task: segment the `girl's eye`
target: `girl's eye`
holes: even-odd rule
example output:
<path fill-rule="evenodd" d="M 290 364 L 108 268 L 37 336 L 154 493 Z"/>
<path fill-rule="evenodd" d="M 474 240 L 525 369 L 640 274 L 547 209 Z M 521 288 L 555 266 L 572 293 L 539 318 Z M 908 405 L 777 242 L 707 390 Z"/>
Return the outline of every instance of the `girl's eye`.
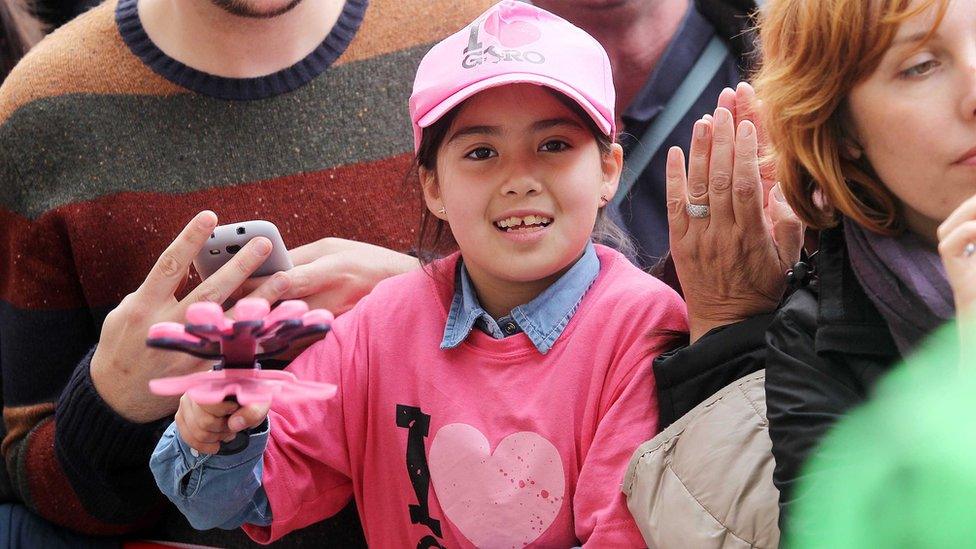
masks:
<path fill-rule="evenodd" d="M 917 64 L 902 71 L 900 74 L 903 78 L 915 78 L 927 75 L 929 73 L 941 64 L 935 59 L 931 59 Z"/>
<path fill-rule="evenodd" d="M 571 147 L 566 142 L 559 140 L 551 140 L 544 143 L 540 146 L 539 150 L 545 152 L 560 152 L 565 150 Z"/>
<path fill-rule="evenodd" d="M 486 147 L 478 147 L 465 155 L 465 157 L 474 160 L 483 160 L 491 158 L 497 156 L 497 152 L 490 148 Z"/>

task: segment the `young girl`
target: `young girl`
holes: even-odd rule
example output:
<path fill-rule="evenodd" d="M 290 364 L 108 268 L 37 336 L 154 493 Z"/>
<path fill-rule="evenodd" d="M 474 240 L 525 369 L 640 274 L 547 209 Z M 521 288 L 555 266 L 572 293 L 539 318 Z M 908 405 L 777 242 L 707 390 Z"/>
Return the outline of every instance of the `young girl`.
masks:
<path fill-rule="evenodd" d="M 289 366 L 299 378 L 337 383 L 340 394 L 325 403 L 275 405 L 272 411 L 233 405 L 201 406 L 183 397 L 176 421 L 161 439 L 150 464 L 161 488 L 198 528 L 243 526 L 256 541 L 269 542 L 336 513 L 354 496 L 371 547 L 519 547 L 529 544 L 551 547 L 644 545 L 618 488 L 631 452 L 658 429 L 651 361 L 669 343 L 667 334 L 686 330 L 684 307 L 676 293 L 631 265 L 619 252 L 591 243 L 591 233 L 604 225 L 602 210 L 614 193 L 622 165 L 622 149 L 614 143 L 614 96 L 608 56 L 594 39 L 567 22 L 528 4 L 507 0 L 493 7 L 468 27 L 435 46 L 420 64 L 410 104 L 420 177 L 428 210 L 440 222 L 446 222 L 461 251 L 419 270 L 386 281 L 334 323 L 332 332 Z M 236 455 L 214 455 L 220 441 L 252 426 L 249 448 Z"/>

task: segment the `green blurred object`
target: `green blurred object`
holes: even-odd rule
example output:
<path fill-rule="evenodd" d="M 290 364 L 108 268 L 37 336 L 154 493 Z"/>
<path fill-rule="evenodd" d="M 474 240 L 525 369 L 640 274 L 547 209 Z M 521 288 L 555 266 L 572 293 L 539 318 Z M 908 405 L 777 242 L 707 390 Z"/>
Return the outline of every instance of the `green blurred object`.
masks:
<path fill-rule="evenodd" d="M 791 514 L 785 547 L 804 549 L 809 548 L 976 547 L 976 370 L 976 360 L 968 360 L 965 369 L 960 367 L 955 324 L 943 327 L 914 355 L 881 382 L 870 403 L 852 412 L 832 430 L 813 459 L 808 463 Z"/>

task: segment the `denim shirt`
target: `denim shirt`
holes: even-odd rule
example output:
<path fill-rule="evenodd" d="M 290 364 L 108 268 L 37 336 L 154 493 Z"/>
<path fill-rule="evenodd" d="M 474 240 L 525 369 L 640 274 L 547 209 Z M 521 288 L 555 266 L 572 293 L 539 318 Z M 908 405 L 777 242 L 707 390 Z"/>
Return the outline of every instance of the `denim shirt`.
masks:
<path fill-rule="evenodd" d="M 583 296 L 599 274 L 600 265 L 593 243 L 588 243 L 582 256 L 567 272 L 541 294 L 527 304 L 517 306 L 506 316 L 496 320 L 482 308 L 463 262 L 459 260 L 456 278 L 456 288 L 448 316 L 443 339 L 440 345 L 441 350 L 455 348 L 465 340 L 473 328 L 477 327 L 495 339 L 500 339 L 524 332 L 539 352 L 546 355 L 571 319 Z"/>
<path fill-rule="evenodd" d="M 238 454 L 228 456 L 200 454 L 193 450 L 179 437 L 175 422 L 168 427 L 151 457 L 150 465 L 160 489 L 188 519 L 193 527 L 201 530 L 214 528 L 235 529 L 246 523 L 264 526 L 271 524 L 272 513 L 267 495 L 261 483 L 263 468 L 263 456 L 271 426 L 260 428 L 252 434 L 247 448 Z M 599 274 L 600 264 L 594 246 L 590 242 L 579 260 L 551 286 L 533 300 L 512 310 L 510 314 L 496 322 L 481 306 L 466 270 L 459 261 L 456 288 L 449 313 L 441 348 L 453 348 L 460 344 L 476 326 L 497 339 L 524 332 L 541 354 L 547 353 L 570 321 L 584 295 Z"/>
<path fill-rule="evenodd" d="M 251 434 L 248 446 L 242 452 L 232 455 L 215 455 L 199 453 L 188 446 L 180 437 L 174 421 L 165 431 L 150 459 L 150 466 L 160 489 L 187 518 L 193 527 L 200 530 L 216 528 L 235 529 L 246 523 L 264 526 L 271 524 L 272 518 L 269 501 L 261 482 L 263 471 L 263 457 L 270 430 L 270 422 L 266 421 Z"/>

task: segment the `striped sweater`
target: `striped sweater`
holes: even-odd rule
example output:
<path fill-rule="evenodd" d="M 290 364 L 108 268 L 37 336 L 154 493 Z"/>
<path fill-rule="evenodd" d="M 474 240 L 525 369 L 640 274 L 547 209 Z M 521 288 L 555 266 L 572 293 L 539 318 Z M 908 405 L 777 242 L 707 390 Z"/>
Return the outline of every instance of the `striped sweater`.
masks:
<path fill-rule="evenodd" d="M 181 65 L 156 48 L 142 29 L 133 0 L 110 0 L 48 36 L 17 67 L 0 89 L 0 357 L 5 435 L 1 446 L 8 476 L 0 481 L 1 496 L 21 500 L 48 520 L 80 532 L 118 535 L 165 521 L 171 510 L 161 503 L 148 468 L 148 458 L 164 424 L 131 425 L 106 407 L 92 387 L 87 363 L 106 314 L 142 281 L 158 255 L 196 211 L 210 207 L 226 222 L 260 218 L 276 222 L 289 249 L 325 236 L 350 238 L 400 250 L 412 247 L 421 206 L 419 193 L 404 183 L 413 150 L 406 103 L 419 59 L 435 41 L 467 23 L 491 5 L 488 0 L 372 0 L 348 0 L 336 26 L 320 48 L 295 66 L 265 78 L 234 80 L 211 76 Z M 210 538 L 218 545 L 236 544 L 236 538 Z M 183 528 L 181 519 L 173 518 L 172 528 Z"/>

